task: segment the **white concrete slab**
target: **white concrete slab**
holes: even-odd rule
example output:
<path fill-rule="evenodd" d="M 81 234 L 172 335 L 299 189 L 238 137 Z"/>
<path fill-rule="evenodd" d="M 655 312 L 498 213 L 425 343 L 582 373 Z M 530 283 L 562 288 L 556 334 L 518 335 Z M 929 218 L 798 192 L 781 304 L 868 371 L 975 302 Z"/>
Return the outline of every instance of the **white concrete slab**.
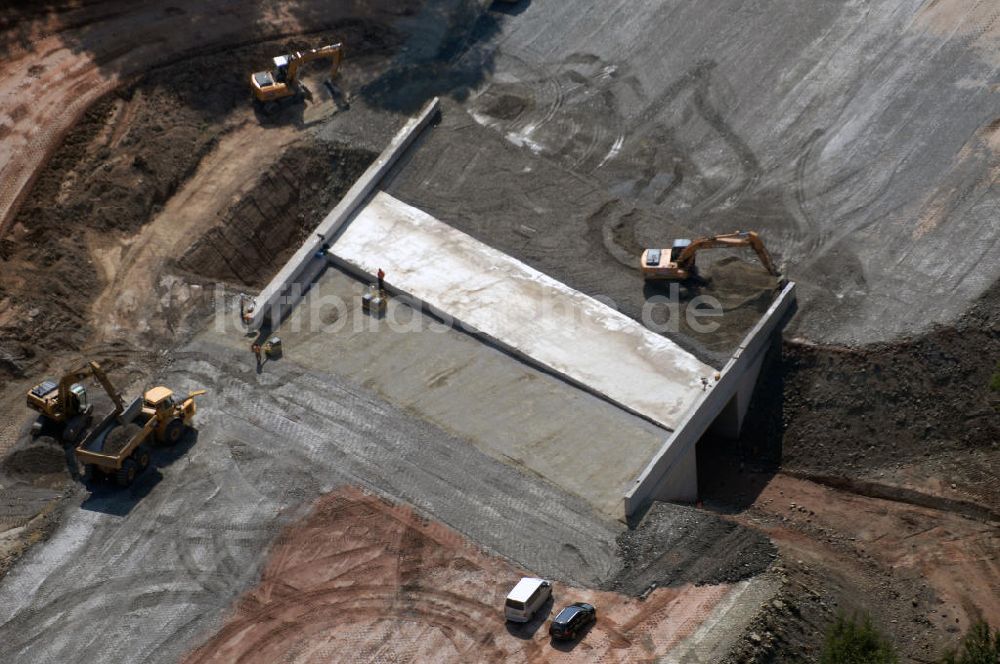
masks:
<path fill-rule="evenodd" d="M 701 378 L 711 379 L 716 371 L 664 337 L 654 333 L 611 308 L 458 231 L 431 216 L 384 193 L 379 193 L 359 212 L 333 244 L 329 253 L 353 271 L 371 275 L 383 268 L 389 286 L 414 297 L 455 322 L 488 337 L 502 347 L 551 370 L 566 379 L 672 431 L 703 391 Z"/>
<path fill-rule="evenodd" d="M 288 289 L 291 284 L 299 283 L 303 292 L 309 287 L 321 271 L 322 261 L 316 266 L 315 256 L 322 246 L 338 231 L 360 204 L 374 189 L 423 130 L 439 112 L 439 99 L 435 97 L 426 103 L 420 112 L 408 120 L 378 157 L 355 182 L 338 204 L 319 224 L 298 249 L 255 299 L 255 308 L 252 318 L 252 328 L 257 330 L 268 316 L 275 325 L 281 320 L 283 315 L 298 302 L 289 300 Z"/>

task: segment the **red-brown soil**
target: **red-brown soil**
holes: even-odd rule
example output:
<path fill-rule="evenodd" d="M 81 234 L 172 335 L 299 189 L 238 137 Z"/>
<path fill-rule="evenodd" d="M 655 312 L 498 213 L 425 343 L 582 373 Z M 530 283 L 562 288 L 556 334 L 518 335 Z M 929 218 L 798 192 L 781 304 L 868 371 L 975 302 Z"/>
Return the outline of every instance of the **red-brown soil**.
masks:
<path fill-rule="evenodd" d="M 753 502 L 731 519 L 767 534 L 780 550 L 785 581 L 779 609 L 764 614 L 753 631 L 765 638 L 756 643 L 747 642 L 741 656 L 759 661 L 778 661 L 817 653 L 829 621 L 839 612 L 870 612 L 881 630 L 890 636 L 905 658 L 934 658 L 956 643 L 958 637 L 973 622 L 981 618 L 1000 625 L 1000 521 L 979 514 L 955 512 L 944 499 L 938 507 L 908 503 L 909 494 L 900 491 L 898 499 L 879 498 L 786 475 L 738 473 L 733 468 L 712 487 L 706 487 L 711 507 L 730 506 L 740 491 L 754 496 Z"/>
<path fill-rule="evenodd" d="M 658 588 L 644 600 L 554 583 L 554 611 L 573 601 L 591 601 L 598 609 L 599 621 L 578 643 L 550 644 L 546 624 L 533 622 L 525 629 L 505 622 L 502 611 L 505 594 L 527 572 L 482 551 L 444 525 L 428 521 L 411 510 L 348 487 L 317 500 L 308 516 L 289 526 L 278 539 L 265 565 L 260 584 L 242 597 L 221 629 L 187 658 L 186 662 L 318 662 L 347 657 L 359 661 L 597 661 L 635 662 L 661 656 L 694 631 L 733 587 L 728 585 Z"/>

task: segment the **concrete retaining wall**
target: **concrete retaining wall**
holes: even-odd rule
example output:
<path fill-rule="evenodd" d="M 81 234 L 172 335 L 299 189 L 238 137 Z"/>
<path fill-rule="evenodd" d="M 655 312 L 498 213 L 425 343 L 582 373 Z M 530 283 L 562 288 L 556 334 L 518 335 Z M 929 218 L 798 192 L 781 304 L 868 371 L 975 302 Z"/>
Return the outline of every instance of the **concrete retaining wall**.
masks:
<path fill-rule="evenodd" d="M 439 101 L 436 97 L 423 106 L 422 110 L 402 127 L 382 153 L 359 178 L 333 210 L 329 213 L 271 281 L 257 296 L 251 327 L 258 330 L 267 319 L 276 325 L 295 305 L 302 295 L 315 280 L 326 264 L 323 248 L 327 245 L 351 216 L 372 193 L 375 188 L 421 132 L 439 112 Z"/>
<path fill-rule="evenodd" d="M 697 475 L 695 449 L 698 441 L 719 415 L 729 408 L 734 408 L 737 421 L 742 420 L 765 352 L 775 332 L 779 332 L 795 302 L 795 284 L 790 282 L 784 288 L 765 314 L 751 330 L 722 370 L 720 379 L 692 406 L 657 454 L 650 462 L 624 497 L 624 509 L 626 516 L 630 516 L 654 500 L 674 500 L 693 501 L 697 499 Z M 737 403 L 730 405 L 735 397 Z"/>

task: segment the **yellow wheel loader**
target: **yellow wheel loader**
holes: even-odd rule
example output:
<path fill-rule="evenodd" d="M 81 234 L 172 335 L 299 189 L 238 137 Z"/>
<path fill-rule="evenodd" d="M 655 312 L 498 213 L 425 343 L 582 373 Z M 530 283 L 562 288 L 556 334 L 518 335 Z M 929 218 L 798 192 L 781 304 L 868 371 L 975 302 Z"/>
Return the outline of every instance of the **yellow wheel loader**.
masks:
<path fill-rule="evenodd" d="M 96 480 L 106 477 L 123 487 L 130 486 L 137 476 L 149 466 L 151 455 L 151 442 L 172 446 L 178 442 L 191 427 L 196 410 L 195 397 L 205 394 L 207 390 L 196 390 L 179 400 L 169 388 L 159 386 L 148 390 L 141 399 L 136 399 L 126 410 L 126 415 L 121 418 L 108 417 L 87 436 L 75 450 L 76 460 L 84 467 L 84 478 Z"/>
<path fill-rule="evenodd" d="M 295 52 L 273 57 L 274 70 L 254 72 L 250 77 L 251 90 L 255 101 L 267 115 L 276 111 L 281 103 L 287 101 L 300 102 L 304 96 L 304 90 L 299 80 L 299 71 L 302 65 L 318 59 L 331 59 L 330 79 L 334 78 L 339 70 L 343 54 L 343 47 L 341 42 L 301 52 Z"/>
<path fill-rule="evenodd" d="M 742 247 L 749 246 L 753 248 L 767 271 L 773 276 L 779 276 L 779 272 L 758 234 L 752 231 L 739 231 L 734 233 L 704 237 L 693 240 L 685 239 L 674 240 L 671 249 L 647 249 L 641 254 L 640 268 L 645 280 L 664 280 L 683 281 L 697 275 L 696 256 L 699 251 L 707 249 Z"/>

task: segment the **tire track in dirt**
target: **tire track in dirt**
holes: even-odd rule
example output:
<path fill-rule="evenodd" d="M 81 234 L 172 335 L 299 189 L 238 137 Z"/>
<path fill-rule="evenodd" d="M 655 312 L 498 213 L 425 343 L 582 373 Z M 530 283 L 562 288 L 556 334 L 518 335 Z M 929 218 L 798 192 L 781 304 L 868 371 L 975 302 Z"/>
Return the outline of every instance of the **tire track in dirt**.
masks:
<path fill-rule="evenodd" d="M 275 544 L 259 585 L 236 604 L 225 625 L 186 659 L 191 664 L 230 661 L 252 664 L 283 658 L 287 661 L 306 661 L 313 651 L 353 652 L 362 660 L 387 659 L 386 647 L 403 661 L 525 661 L 579 661 L 632 660 L 663 655 L 689 635 L 730 590 L 728 586 L 665 589 L 654 592 L 647 601 L 555 585 L 555 610 L 571 597 L 597 603 L 599 622 L 589 630 L 578 648 L 551 647 L 540 619 L 523 628 L 503 623 L 502 599 L 510 584 L 524 572 L 482 552 L 445 527 L 403 507 L 347 487 L 319 499 L 305 518 L 287 527 Z"/>
<path fill-rule="evenodd" d="M 251 382 L 255 380 L 250 364 L 242 376 L 221 369 L 236 361 L 230 351 L 218 348 L 213 352 L 191 351 L 176 357 L 169 370 L 181 385 L 209 386 L 213 412 L 200 408 L 198 417 L 221 418 L 228 434 L 251 448 L 237 464 L 248 486 L 267 469 L 276 466 L 282 474 L 326 477 L 319 484 L 328 485 L 341 477 L 417 504 L 462 531 L 475 533 L 475 540 L 560 578 L 601 579 L 612 566 L 611 535 L 599 535 L 609 526 L 595 519 L 582 503 L 577 517 L 560 506 L 566 498 L 555 498 L 549 486 L 521 478 L 518 472 L 487 458 L 465 442 L 440 437 L 434 445 L 428 440 L 441 435 L 419 421 L 399 422 L 394 409 L 362 391 L 283 362 L 268 369 L 280 387 L 261 391 Z M 581 552 L 585 565 L 579 566 L 551 568 L 552 562 L 562 559 L 562 546 L 570 542 Z M 525 533 L 532 546 L 518 538 L 498 540 L 509 525 Z M 265 482 L 255 489 L 270 498 L 280 483 Z M 495 516 L 499 523 L 486 522 L 474 517 L 482 509 Z M 457 468 L 477 468 L 477 476 L 458 478 Z M 262 440 L 296 440 L 294 447 L 281 442 L 272 447 Z M 555 509 L 561 516 L 554 519 L 538 510 Z M 552 527 L 562 533 L 551 543 Z M 333 468 L 336 475 L 323 475 Z"/>
<path fill-rule="evenodd" d="M 913 496 L 900 488 L 882 487 L 883 497 L 872 497 L 872 486 L 861 486 L 862 493 L 853 493 L 850 483 L 835 488 L 781 472 L 772 478 L 748 510 L 733 517 L 736 521 L 766 532 L 783 552 L 787 566 L 806 566 L 829 579 L 822 589 L 828 604 L 841 600 L 840 609 L 867 609 L 892 632 L 903 656 L 927 655 L 945 646 L 944 635 L 967 629 L 973 620 L 982 618 L 995 625 L 1000 619 L 1000 562 L 997 558 L 1000 536 L 996 521 L 985 522 L 967 514 L 966 508 L 940 501 L 935 507 L 903 501 Z M 883 601 L 869 604 L 858 592 L 878 592 Z"/>
<path fill-rule="evenodd" d="M 237 3 L 230 0 L 176 0 L 176 11 L 165 12 L 158 6 L 141 6 L 121 0 L 114 9 L 69 21 L 61 27 L 59 17 L 32 21 L 17 26 L 0 35 L 0 42 L 24 45 L 21 53 L 0 63 L 0 111 L 22 97 L 24 88 L 43 92 L 33 95 L 30 112 L 10 123 L 0 154 L 0 237 L 5 236 L 13 216 L 41 168 L 84 111 L 111 90 L 153 68 L 206 52 L 325 29 L 339 20 L 359 17 L 354 3 L 339 4 L 334 10 L 319 2 L 297 3 L 293 11 L 277 12 L 258 2 Z M 390 19 L 403 10 L 397 3 L 368 3 L 364 10 L 369 16 Z M 189 27 L 211 21 L 211 32 Z M 211 20 L 222 10 L 226 15 L 226 22 Z"/>
<path fill-rule="evenodd" d="M 409 607 L 407 596 L 418 597 L 429 617 L 390 621 L 364 635 L 387 630 L 405 646 L 420 654 L 417 631 L 435 635 L 431 641 L 451 648 L 448 631 L 463 653 L 476 653 L 483 631 L 473 637 L 455 625 L 451 607 L 488 612 L 494 647 L 549 654 L 546 644 L 531 645 L 506 632 L 498 608 L 519 570 L 501 558 L 485 557 L 501 570 L 478 591 L 428 582 L 424 569 L 430 560 L 442 574 L 472 574 L 486 565 L 458 532 L 471 537 L 484 548 L 546 576 L 586 584 L 599 583 L 616 567 L 614 537 L 621 525 L 600 520 L 587 505 L 478 452 L 473 446 L 390 406 L 361 389 L 285 361 L 268 365 L 267 373 L 257 376 L 242 344 L 239 351 L 200 340 L 169 358 L 157 380 L 180 391 L 204 386 L 210 392 L 199 405 L 197 436 L 183 449 L 154 455 L 155 473 L 145 475 L 130 491 L 97 491 L 71 512 L 47 544 L 33 551 L 0 585 L 0 660 L 76 661 L 78 657 L 116 661 L 174 661 L 192 642 L 215 629 L 236 596 L 260 580 L 265 550 L 288 552 L 272 557 L 289 574 L 261 587 L 247 610 L 315 591 L 324 603 L 339 601 L 327 591 L 354 583 L 387 587 L 377 595 L 383 605 Z M 337 488 L 346 480 L 408 502 L 452 527 L 435 524 L 407 510 L 384 519 L 391 506 L 374 496 L 339 534 L 325 534 L 323 525 L 303 542 L 279 538 L 279 529 L 319 492 Z M 664 649 L 704 607 L 700 588 L 668 628 L 652 631 L 654 649 Z M 421 533 L 422 545 L 412 547 L 413 537 L 374 538 L 390 554 L 388 559 L 365 547 L 378 528 L 405 528 Z M 637 600 L 622 599 L 627 616 L 606 615 L 617 625 L 642 609 Z M 108 626 L 143 620 L 143 639 Z M 573 591 L 562 599 L 594 599 L 596 591 Z M 317 582 L 298 586 L 289 579 L 321 573 Z M 407 548 L 415 554 L 402 567 L 396 553 Z M 605 638 L 598 628 L 586 642 L 596 647 Z M 424 595 L 424 588 L 460 595 Z M 351 602 L 334 612 L 350 612 Z M 358 598 L 357 607 L 372 608 Z"/>

